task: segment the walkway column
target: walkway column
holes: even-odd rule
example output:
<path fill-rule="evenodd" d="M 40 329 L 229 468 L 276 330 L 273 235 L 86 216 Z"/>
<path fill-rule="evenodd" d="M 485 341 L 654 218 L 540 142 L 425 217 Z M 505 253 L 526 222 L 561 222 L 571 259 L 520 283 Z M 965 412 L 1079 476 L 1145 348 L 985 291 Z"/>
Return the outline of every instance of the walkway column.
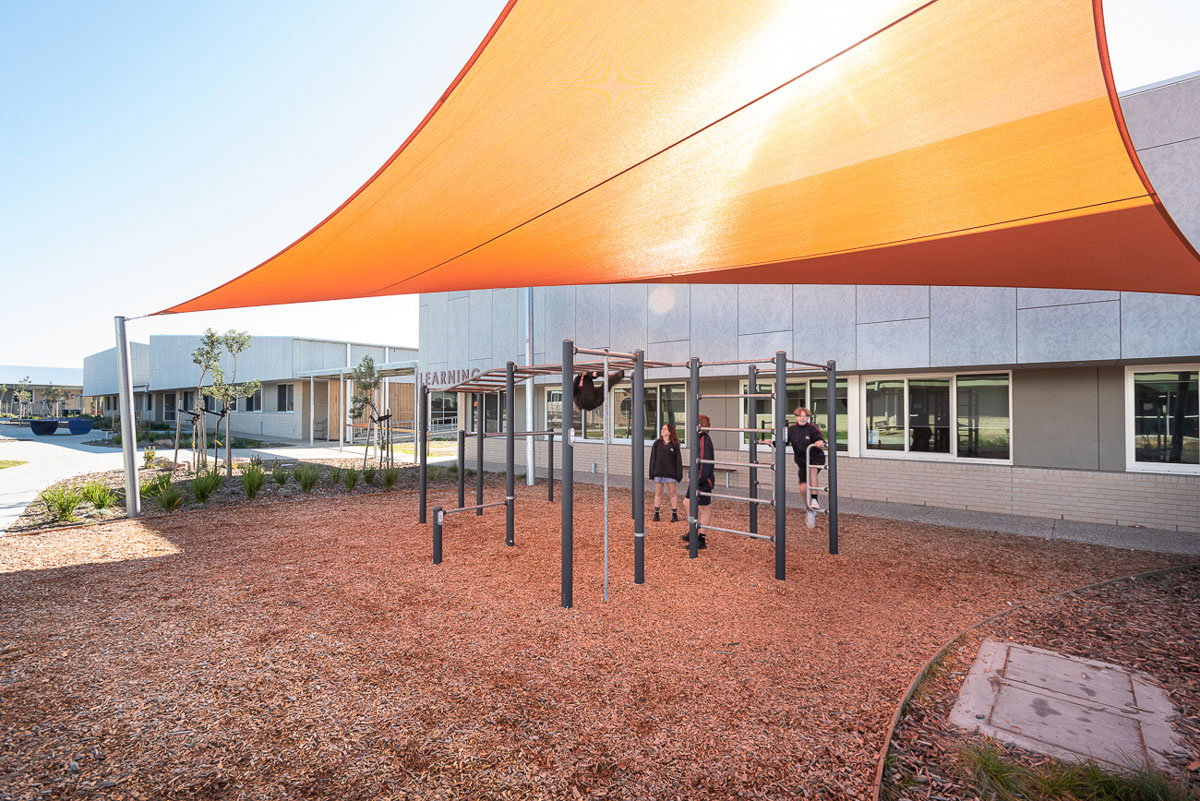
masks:
<path fill-rule="evenodd" d="M 309 441 L 310 448 L 314 446 L 315 442 L 315 436 L 314 432 L 315 424 L 315 377 L 310 376 L 310 386 L 307 401 L 309 409 L 309 428 L 310 432 Z"/>
<path fill-rule="evenodd" d="M 130 351 L 126 334 L 126 318 L 122 316 L 115 316 L 116 346 L 119 377 L 119 407 L 125 480 L 126 508 L 127 517 L 136 518 L 140 516 L 140 497 L 136 461 L 136 427 L 134 418 L 132 377 L 130 363 Z"/>
<path fill-rule="evenodd" d="M 526 335 L 525 360 L 527 365 L 533 365 L 534 351 L 533 338 L 534 334 L 533 315 L 533 290 L 530 286 L 525 292 Z M 534 380 L 531 378 L 524 382 L 525 402 L 525 431 L 533 431 L 537 428 L 534 423 Z M 526 459 L 527 466 L 526 473 L 526 486 L 535 486 L 535 438 L 528 435 L 525 439 Z"/>

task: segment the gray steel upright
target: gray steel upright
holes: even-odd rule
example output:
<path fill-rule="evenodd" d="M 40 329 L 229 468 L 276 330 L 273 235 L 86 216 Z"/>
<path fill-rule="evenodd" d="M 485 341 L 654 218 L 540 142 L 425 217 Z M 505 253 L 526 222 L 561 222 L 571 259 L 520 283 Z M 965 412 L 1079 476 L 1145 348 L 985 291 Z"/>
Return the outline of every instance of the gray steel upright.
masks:
<path fill-rule="evenodd" d="M 774 424 L 776 445 L 775 450 L 774 491 L 775 533 L 775 576 L 777 580 L 786 580 L 786 522 L 787 482 L 786 459 L 787 434 L 786 411 L 786 352 L 777 350 L 775 361 L 775 373 Z"/>
<path fill-rule="evenodd" d="M 526 336 L 525 349 L 525 365 L 534 365 L 534 356 L 533 287 L 526 287 L 525 294 Z M 524 390 L 526 430 L 530 431 L 534 430 L 534 386 L 531 379 L 526 382 Z M 535 486 L 535 437 L 525 437 L 527 471 L 526 469 L 526 486 Z"/>
<path fill-rule="evenodd" d="M 514 430 L 515 416 L 515 363 L 508 360 L 506 367 L 506 402 L 505 406 L 506 456 L 506 546 L 515 546 L 515 434 Z M 526 441 L 532 441 L 532 436 L 527 436 Z"/>
<path fill-rule="evenodd" d="M 466 432 L 460 428 L 457 432 L 457 508 L 463 508 L 465 505 L 465 448 Z"/>
<path fill-rule="evenodd" d="M 417 418 L 416 448 L 419 465 L 419 523 L 426 523 L 427 492 L 428 412 L 429 388 L 422 384 L 416 394 L 417 406 L 416 412 Z"/>
<path fill-rule="evenodd" d="M 701 466 L 699 462 L 700 456 L 699 408 L 699 358 L 692 356 L 689 361 L 690 380 L 687 413 L 687 432 L 690 444 L 689 449 L 689 493 L 690 497 L 689 512 L 689 558 L 698 558 L 699 530 L 699 477 Z"/>
<path fill-rule="evenodd" d="M 562 346 L 561 381 L 562 470 L 561 509 L 561 603 L 563 608 L 571 608 L 573 604 L 573 417 L 573 380 L 575 347 L 572 340 L 564 338 Z"/>
<path fill-rule="evenodd" d="M 476 427 L 477 449 L 477 456 L 476 467 L 477 471 L 476 484 L 476 503 L 480 508 L 476 509 L 476 516 L 483 516 L 484 476 L 485 415 L 486 395 L 481 392 L 476 394 L 478 401 L 478 406 Z"/>
<path fill-rule="evenodd" d="M 130 351 L 126 334 L 126 317 L 116 315 L 115 320 L 116 344 L 119 374 L 119 399 L 123 458 L 125 477 L 126 511 L 128 519 L 140 517 L 140 495 L 136 462 L 136 422 L 134 418 L 132 374 L 130 364 Z"/>
<path fill-rule="evenodd" d="M 744 398 L 749 413 L 746 428 L 759 428 L 757 421 L 757 398 Z M 751 467 L 749 471 L 749 497 L 756 500 L 758 496 L 758 469 Z M 752 395 L 757 394 L 757 367 L 752 363 L 748 368 L 748 385 L 747 394 Z M 749 532 L 758 533 L 758 503 L 749 503 Z M 757 432 L 749 432 L 749 453 L 748 462 L 755 465 L 758 461 L 757 452 Z"/>
<path fill-rule="evenodd" d="M 635 363 L 632 382 L 631 459 L 632 509 L 634 525 L 634 580 L 636 584 L 644 584 L 644 555 L 645 537 L 644 514 L 645 499 L 644 436 L 644 352 L 639 349 L 634 351 Z"/>
<path fill-rule="evenodd" d="M 836 383 L 837 373 L 835 360 L 828 360 L 827 401 L 829 411 L 826 436 L 828 445 L 827 473 L 828 501 L 829 554 L 834 555 L 838 553 L 837 465 L 837 422 Z"/>

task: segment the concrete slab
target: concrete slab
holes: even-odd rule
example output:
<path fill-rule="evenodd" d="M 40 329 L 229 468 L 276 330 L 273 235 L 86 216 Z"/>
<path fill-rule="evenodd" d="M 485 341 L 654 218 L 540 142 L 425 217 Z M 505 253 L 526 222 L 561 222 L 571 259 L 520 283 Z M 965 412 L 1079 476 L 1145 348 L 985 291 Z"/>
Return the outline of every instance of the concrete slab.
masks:
<path fill-rule="evenodd" d="M 984 640 L 949 718 L 950 724 L 1034 751 L 1069 761 L 1093 760 L 1115 769 L 1138 767 L 1148 763 L 1169 771 L 1169 756 L 1179 750 L 1169 721 L 1178 714 L 1162 690 L 1147 675 L 1112 664 L 1069 656 L 1017 643 Z"/>

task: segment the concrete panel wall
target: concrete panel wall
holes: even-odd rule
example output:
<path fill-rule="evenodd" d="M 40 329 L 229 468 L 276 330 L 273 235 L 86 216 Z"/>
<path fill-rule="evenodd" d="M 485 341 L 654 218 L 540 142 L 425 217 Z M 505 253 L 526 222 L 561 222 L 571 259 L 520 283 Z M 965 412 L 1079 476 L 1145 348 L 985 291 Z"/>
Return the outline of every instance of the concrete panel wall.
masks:
<path fill-rule="evenodd" d="M 1099 449 L 1099 392 L 1097 367 L 1063 369 L 1015 371 L 1013 375 L 1013 462 L 1020 466 L 1096 470 L 1100 468 Z"/>
<path fill-rule="evenodd" d="M 119 375 L 116 348 L 114 347 L 85 357 L 83 371 L 83 396 L 87 397 L 119 393 Z M 147 385 L 150 379 L 151 364 L 150 347 L 145 343 L 130 342 L 130 364 L 133 383 L 135 387 Z"/>

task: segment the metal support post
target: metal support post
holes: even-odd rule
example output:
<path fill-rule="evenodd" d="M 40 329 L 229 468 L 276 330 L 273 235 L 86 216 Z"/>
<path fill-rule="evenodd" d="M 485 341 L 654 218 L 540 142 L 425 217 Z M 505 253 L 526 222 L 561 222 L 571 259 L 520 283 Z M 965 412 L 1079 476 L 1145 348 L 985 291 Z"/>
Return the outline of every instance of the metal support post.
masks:
<path fill-rule="evenodd" d="M 561 386 L 562 468 L 561 529 L 561 606 L 570 609 L 573 605 L 573 446 L 574 434 L 572 416 L 573 400 L 573 377 L 575 348 L 572 340 L 564 339 L 562 345 Z"/>
<path fill-rule="evenodd" d="M 306 399 L 309 411 L 309 444 L 310 448 L 314 446 L 315 440 L 315 377 L 310 376 L 310 383 L 308 395 Z"/>
<path fill-rule="evenodd" d="M 134 417 L 132 376 L 130 362 L 130 350 L 126 334 L 126 317 L 116 315 L 115 320 L 116 348 L 118 361 L 119 383 L 119 399 L 122 445 L 125 479 L 126 511 L 128 519 L 140 517 L 140 495 L 136 462 L 136 426 Z"/>
<path fill-rule="evenodd" d="M 457 502 L 457 508 L 461 508 L 465 506 L 465 446 L 466 432 L 460 428 L 457 432 L 457 487 L 458 493 Z"/>
<path fill-rule="evenodd" d="M 749 411 L 747 427 L 758 427 L 757 420 L 757 398 L 746 398 L 745 402 Z M 758 469 L 751 467 L 749 471 L 749 497 L 755 500 L 758 496 Z M 752 502 L 749 506 L 749 532 L 758 533 L 758 504 Z M 757 394 L 757 368 L 753 364 L 748 367 L 748 385 L 747 394 Z M 757 452 L 757 435 L 752 434 L 749 439 L 749 463 L 754 464 L 758 463 Z"/>
<path fill-rule="evenodd" d="M 515 414 L 515 363 L 508 360 L 506 367 L 506 403 L 505 407 L 506 427 L 506 546 L 515 546 L 515 438 L 514 434 Z"/>
<path fill-rule="evenodd" d="M 547 440 L 548 444 L 548 468 L 547 485 L 548 501 L 553 502 L 554 498 L 554 435 L 552 431 L 548 436 Z"/>
<path fill-rule="evenodd" d="M 837 461 L 837 422 L 836 383 L 837 373 L 835 360 L 829 360 L 828 365 L 827 390 L 828 417 L 826 439 L 829 446 L 827 464 L 829 552 L 832 556 L 838 554 Z"/>
<path fill-rule="evenodd" d="M 486 417 L 485 413 L 486 395 L 481 392 L 474 395 L 477 399 L 477 419 L 476 423 L 477 455 L 476 466 L 477 470 L 476 483 L 476 504 L 481 507 L 483 503 L 484 485 L 484 454 Z M 483 516 L 483 508 L 476 508 L 476 516 Z"/>
<path fill-rule="evenodd" d="M 526 287 L 525 294 L 526 337 L 525 349 L 526 365 L 534 365 L 534 349 L 533 340 L 534 334 L 533 311 L 533 287 Z M 531 378 L 524 383 L 526 430 L 534 431 L 535 397 L 535 386 Z M 532 487 L 535 483 L 535 438 L 527 437 L 525 441 L 527 469 L 526 474 L 526 485 Z"/>
<path fill-rule="evenodd" d="M 645 477 L 644 460 L 645 453 L 644 442 L 644 352 L 639 348 L 635 353 L 635 363 L 632 384 L 632 416 L 630 437 L 632 446 L 631 460 L 634 533 L 634 580 L 636 584 L 644 584 L 644 557 L 645 535 L 644 517 L 645 495 L 644 481 Z"/>
<path fill-rule="evenodd" d="M 689 512 L 689 558 L 698 558 L 699 530 L 699 508 L 700 438 L 698 417 L 699 375 L 699 359 L 693 356 L 688 361 L 690 371 L 689 394 L 687 409 L 687 429 L 689 441 L 689 493 L 690 497 Z"/>
<path fill-rule="evenodd" d="M 777 580 L 786 580 L 786 484 L 787 480 L 786 461 L 787 428 L 786 419 L 786 352 L 777 350 L 775 361 L 775 395 L 774 402 L 775 456 L 774 485 L 775 517 L 775 576 Z"/>
<path fill-rule="evenodd" d="M 415 445 L 419 461 L 419 523 L 424 524 L 426 520 L 427 496 L 427 466 L 428 408 L 429 391 L 427 386 L 421 385 L 418 390 L 416 399 L 417 429 Z"/>
<path fill-rule="evenodd" d="M 443 524 L 444 516 L 442 507 L 436 505 L 433 509 L 433 540 L 432 544 L 433 554 L 433 565 L 441 564 L 443 559 Z"/>

